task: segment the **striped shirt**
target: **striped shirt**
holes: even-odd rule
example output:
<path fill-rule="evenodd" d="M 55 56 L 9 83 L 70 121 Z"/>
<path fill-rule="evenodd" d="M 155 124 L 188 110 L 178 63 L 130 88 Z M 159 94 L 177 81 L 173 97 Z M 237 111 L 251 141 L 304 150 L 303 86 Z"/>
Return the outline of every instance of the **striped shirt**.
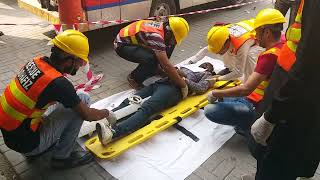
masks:
<path fill-rule="evenodd" d="M 156 51 L 166 51 L 166 45 L 164 40 L 161 36 L 161 35 L 157 33 L 143 32 L 137 32 L 135 36 L 138 42 L 138 44 Z M 120 45 L 132 44 L 130 37 L 120 37 L 120 35 L 119 33 L 114 41 L 114 47 L 116 48 Z"/>
<path fill-rule="evenodd" d="M 210 83 L 205 79 L 209 79 L 212 78 L 212 74 L 211 73 L 206 71 L 202 72 L 193 72 L 193 71 L 183 67 L 181 67 L 180 70 L 181 71 L 187 76 L 186 78 L 186 82 L 188 86 L 189 92 L 189 94 L 194 94 L 192 93 L 198 94 L 202 94 L 208 91 L 210 87 Z"/>
<path fill-rule="evenodd" d="M 185 80 L 188 87 L 189 95 L 200 94 L 202 94 L 208 91 L 210 88 L 211 87 L 209 81 L 205 80 L 212 78 L 212 74 L 211 73 L 207 71 L 201 72 L 194 72 L 184 67 L 181 67 L 179 70 L 183 72 L 186 75 Z M 171 82 L 169 78 L 167 77 L 166 77 L 157 81 L 157 82 L 162 83 L 164 83 Z"/>

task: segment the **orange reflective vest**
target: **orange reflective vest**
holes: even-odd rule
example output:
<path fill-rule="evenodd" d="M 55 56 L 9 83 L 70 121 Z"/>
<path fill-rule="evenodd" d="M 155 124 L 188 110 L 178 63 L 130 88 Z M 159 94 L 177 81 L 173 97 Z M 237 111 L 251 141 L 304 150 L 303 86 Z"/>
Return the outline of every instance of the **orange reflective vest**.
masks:
<path fill-rule="evenodd" d="M 301 24 L 302 12 L 304 4 L 304 0 L 302 0 L 299 7 L 295 21 L 288 29 L 286 33 L 286 37 L 287 41 L 286 42 L 283 46 L 277 62 L 284 70 L 289 71 L 296 60 L 296 55 L 295 55 L 298 44 L 301 38 Z"/>
<path fill-rule="evenodd" d="M 252 19 L 250 20 L 246 20 L 233 24 L 231 24 L 227 25 L 230 34 L 230 38 L 231 42 L 233 45 L 232 53 L 234 54 L 238 53 L 237 52 L 240 48 L 247 40 L 251 39 L 255 39 L 255 32 L 253 26 L 254 28 L 254 20 Z"/>
<path fill-rule="evenodd" d="M 121 38 L 129 37 L 131 41 L 132 44 L 139 44 L 138 39 L 137 41 L 136 34 L 139 32 L 146 32 L 155 33 L 159 34 L 164 40 L 164 32 L 163 23 L 150 20 L 140 20 L 128 25 L 129 26 L 127 26 L 120 30 L 119 34 Z"/>
<path fill-rule="evenodd" d="M 26 64 L 20 71 L 18 75 L 14 78 L 6 88 L 0 99 L 0 128 L 4 129 L 7 131 L 11 131 L 19 127 L 24 120 L 29 118 L 31 121 L 30 128 L 34 131 L 36 131 L 41 121 L 41 117 L 42 115 L 48 107 L 48 105 L 41 109 L 36 109 L 36 104 L 40 95 L 43 91 L 51 82 L 57 78 L 63 75 L 38 56 L 31 61 Z"/>
<path fill-rule="evenodd" d="M 258 103 L 262 100 L 264 95 L 264 91 L 267 87 L 269 84 L 269 80 L 266 80 L 264 81 L 258 85 L 258 87 L 248 96 L 246 97 L 256 103 Z M 277 47 L 274 47 L 260 54 L 260 56 L 267 54 L 273 54 L 277 56 L 279 56 L 281 49 Z"/>

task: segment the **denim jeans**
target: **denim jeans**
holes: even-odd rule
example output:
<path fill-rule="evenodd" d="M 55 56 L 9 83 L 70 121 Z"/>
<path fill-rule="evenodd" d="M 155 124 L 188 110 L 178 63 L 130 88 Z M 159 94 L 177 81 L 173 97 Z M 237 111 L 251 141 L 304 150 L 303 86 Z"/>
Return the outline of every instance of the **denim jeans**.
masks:
<path fill-rule="evenodd" d="M 73 150 L 75 144 L 81 127 L 83 122 L 83 120 L 78 113 L 74 112 L 71 108 L 65 108 L 62 104 L 58 103 L 49 107 L 45 114 L 46 115 L 42 124 L 40 127 L 40 143 L 38 147 L 30 152 L 24 154 L 27 156 L 32 156 L 41 154 L 49 148 L 56 143 L 56 144 L 53 148 L 53 152 L 52 157 L 56 159 L 64 159 L 68 158 Z M 82 92 L 77 94 L 80 97 L 81 101 L 90 106 L 90 96 L 86 93 Z"/>
<path fill-rule="evenodd" d="M 144 80 L 145 80 L 155 75 L 159 65 L 159 62 L 153 50 L 151 49 L 135 45 L 119 45 L 116 49 L 117 54 L 122 58 L 134 63 L 138 63 L 139 65 L 131 72 L 131 76 L 137 83 L 142 84 Z M 169 59 L 174 49 L 174 47 L 168 47 L 167 50 L 167 55 Z"/>
<path fill-rule="evenodd" d="M 122 118 L 117 124 L 113 126 L 114 132 L 113 139 L 130 133 L 142 127 L 147 124 L 151 122 L 151 116 L 156 114 L 167 108 L 175 105 L 182 100 L 181 90 L 170 83 L 162 82 L 157 82 L 152 84 L 141 89 L 135 94 L 143 98 L 147 98 L 145 97 L 152 96 L 147 100 L 145 101 L 137 111 L 133 114 L 125 118 Z M 127 99 L 121 103 L 118 107 L 113 109 L 113 111 L 120 109 L 129 105 L 129 100 Z"/>
<path fill-rule="evenodd" d="M 218 102 L 213 104 L 210 104 L 206 106 L 204 112 L 206 117 L 210 120 L 216 123 L 221 124 L 234 126 L 240 128 L 242 129 L 240 130 L 248 131 L 252 122 L 255 120 L 255 113 L 253 104 L 246 98 L 244 97 L 240 97 L 238 98 L 224 98 L 222 102 Z"/>

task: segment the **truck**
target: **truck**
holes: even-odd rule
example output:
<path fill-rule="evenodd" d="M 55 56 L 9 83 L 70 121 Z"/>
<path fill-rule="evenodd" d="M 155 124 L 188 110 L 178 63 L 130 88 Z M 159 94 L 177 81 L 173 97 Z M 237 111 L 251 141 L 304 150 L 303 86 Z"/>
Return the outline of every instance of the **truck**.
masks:
<path fill-rule="evenodd" d="M 121 22 L 125 20 L 145 19 L 145 18 L 157 16 L 166 16 L 178 13 L 182 10 L 195 6 L 220 0 L 18 0 L 19 7 L 23 8 L 53 24 L 62 24 L 63 29 L 67 29 L 74 24 L 78 24 L 77 29 L 83 32 L 106 27 L 119 23 L 91 23 L 94 22 L 105 22 L 114 21 Z M 224 0 L 231 4 L 237 4 L 242 3 L 246 0 Z"/>

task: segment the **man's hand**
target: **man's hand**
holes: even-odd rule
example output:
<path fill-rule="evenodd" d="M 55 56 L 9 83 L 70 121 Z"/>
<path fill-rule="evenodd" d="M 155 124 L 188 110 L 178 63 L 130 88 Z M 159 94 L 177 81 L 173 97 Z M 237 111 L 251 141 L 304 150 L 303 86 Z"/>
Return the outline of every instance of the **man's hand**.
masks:
<path fill-rule="evenodd" d="M 267 145 L 266 141 L 270 136 L 275 126 L 275 125 L 271 123 L 264 119 L 264 113 L 260 118 L 255 121 L 255 122 L 251 127 L 251 133 L 257 143 L 262 145 L 265 146 Z"/>
<path fill-rule="evenodd" d="M 209 82 L 211 88 L 212 87 L 213 87 L 216 82 L 217 82 L 217 78 L 212 78 L 208 79 L 204 79 Z"/>
<path fill-rule="evenodd" d="M 184 72 L 179 69 L 177 69 L 178 74 L 182 77 L 186 78 L 187 76 Z"/>
<path fill-rule="evenodd" d="M 217 101 L 219 99 L 217 97 L 213 96 L 212 91 L 208 94 L 207 99 L 209 102 L 210 103 L 212 104 L 213 103 Z"/>
<path fill-rule="evenodd" d="M 111 126 L 115 124 L 116 124 L 117 120 L 117 118 L 114 112 L 113 111 L 109 111 L 109 115 L 108 115 L 107 119 Z"/>
<path fill-rule="evenodd" d="M 188 95 L 188 86 L 186 86 L 182 88 L 181 89 L 182 98 L 185 99 Z"/>
<path fill-rule="evenodd" d="M 96 121 L 100 120 L 109 116 L 109 111 L 106 109 L 99 110 L 99 109 L 92 108 L 88 107 L 88 105 L 82 102 L 80 102 L 77 106 L 72 109 L 77 112 L 84 120 L 91 121 Z"/>
<path fill-rule="evenodd" d="M 219 77 L 222 75 L 215 75 L 211 78 L 216 78 L 217 81 L 219 81 Z"/>

